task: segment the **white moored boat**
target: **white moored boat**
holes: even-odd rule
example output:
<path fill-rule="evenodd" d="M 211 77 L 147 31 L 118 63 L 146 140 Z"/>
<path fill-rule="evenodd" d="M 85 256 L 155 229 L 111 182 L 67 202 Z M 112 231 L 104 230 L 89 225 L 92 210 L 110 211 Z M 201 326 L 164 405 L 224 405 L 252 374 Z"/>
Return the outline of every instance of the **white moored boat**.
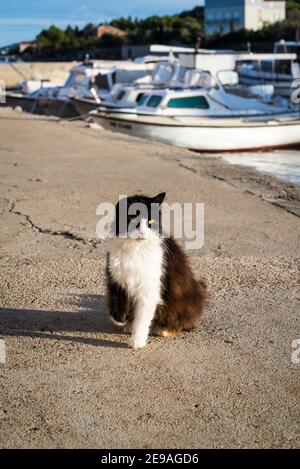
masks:
<path fill-rule="evenodd" d="M 187 148 L 200 151 L 225 151 L 248 150 L 291 146 L 300 144 L 300 119 L 298 111 L 293 108 L 279 106 L 271 102 L 264 102 L 258 97 L 250 94 L 242 95 L 243 89 L 238 86 L 237 79 L 237 73 L 230 67 L 232 56 L 221 56 L 225 71 L 220 70 L 216 55 L 201 59 L 206 66 L 206 70 L 194 69 L 187 69 L 182 87 L 146 90 L 135 107 L 114 109 L 99 108 L 89 114 L 103 127 L 111 130 Z"/>
<path fill-rule="evenodd" d="M 96 119 L 104 128 L 114 131 L 132 135 L 198 151 L 208 152 L 252 150 L 287 147 L 300 145 L 300 118 L 290 117 L 273 117 L 268 120 L 257 117 L 223 118 L 207 118 L 183 116 L 152 116 L 132 114 L 112 113 L 104 113 L 98 112 Z"/>
<path fill-rule="evenodd" d="M 157 45 L 150 45 L 150 52 L 164 54 L 157 56 L 153 55 L 137 58 L 133 63 L 134 66 L 143 65 L 154 68 L 152 73 L 141 77 L 129 80 L 124 85 L 124 81 L 119 80 L 110 88 L 110 93 L 102 94 L 94 87 L 89 93 L 81 94 L 71 97 L 73 103 L 80 115 L 85 115 L 90 111 L 97 108 L 100 105 L 109 108 L 115 109 L 124 107 L 128 108 L 135 107 L 143 91 L 148 89 L 163 88 L 168 86 L 180 78 L 180 74 L 182 67 L 179 66 L 178 61 L 174 54 L 191 53 L 195 50 L 191 48 Z"/>
<path fill-rule="evenodd" d="M 166 87 L 178 71 L 178 67 L 176 67 L 176 59 L 172 57 L 166 58 L 159 58 L 152 74 L 137 79 L 129 83 L 115 83 L 112 87 L 109 93 L 99 95 L 98 89 L 92 88 L 89 92 L 90 96 L 88 96 L 86 92 L 84 95 L 72 97 L 71 99 L 79 113 L 81 115 L 87 114 L 88 112 L 101 106 L 108 108 L 114 109 L 122 107 L 135 107 L 139 99 L 145 90 Z"/>
<path fill-rule="evenodd" d="M 238 66 L 240 82 L 248 86 L 258 85 L 263 83 L 273 85 L 275 94 L 290 98 L 292 91 L 292 84 L 294 80 L 300 79 L 300 64 L 299 60 L 300 54 L 300 43 L 280 41 L 274 44 L 274 54 L 255 54 L 249 55 L 249 60 L 245 57 L 247 63 Z"/>
<path fill-rule="evenodd" d="M 137 63 L 122 61 L 87 61 L 83 63 L 74 66 L 70 69 L 68 78 L 63 86 L 49 86 L 43 83 L 41 87 L 31 92 L 27 93 L 26 84 L 22 84 L 21 92 L 18 93 L 6 92 L 6 104 L 13 107 L 19 105 L 26 111 L 42 114 L 53 115 L 60 117 L 77 117 L 79 114 L 72 101 L 72 98 L 79 96 L 97 105 L 96 99 L 105 99 L 110 96 L 110 92 L 116 83 L 127 83 L 140 78 L 144 78 L 152 74 L 154 66 L 153 62 Z"/>

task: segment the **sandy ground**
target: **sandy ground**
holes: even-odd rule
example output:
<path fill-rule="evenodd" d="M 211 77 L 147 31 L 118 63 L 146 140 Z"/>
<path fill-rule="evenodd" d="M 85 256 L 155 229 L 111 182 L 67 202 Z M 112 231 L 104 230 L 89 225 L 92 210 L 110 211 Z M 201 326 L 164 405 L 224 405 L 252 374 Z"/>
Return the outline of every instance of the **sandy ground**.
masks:
<path fill-rule="evenodd" d="M 0 207 L 1 213 L 0 336 L 6 343 L 7 361 L 0 365 L 0 447 L 54 448 L 77 447 L 125 448 L 190 447 L 299 447 L 300 364 L 291 363 L 292 341 L 300 336 L 299 310 L 300 306 L 299 251 L 300 246 L 299 191 L 294 185 L 259 175 L 255 170 L 228 165 L 219 158 L 201 157 L 187 151 L 89 128 L 82 123 L 61 123 L 0 109 Z M 166 190 L 169 202 L 205 202 L 205 246 L 199 251 L 190 253 L 195 275 L 206 277 L 212 300 L 202 323 L 194 332 L 170 339 L 151 338 L 145 350 L 133 351 L 126 346 L 127 337 L 115 331 L 107 316 L 104 281 L 104 244 L 95 235 L 97 205 L 104 201 L 115 201 L 119 195 L 138 191 L 152 194 Z"/>

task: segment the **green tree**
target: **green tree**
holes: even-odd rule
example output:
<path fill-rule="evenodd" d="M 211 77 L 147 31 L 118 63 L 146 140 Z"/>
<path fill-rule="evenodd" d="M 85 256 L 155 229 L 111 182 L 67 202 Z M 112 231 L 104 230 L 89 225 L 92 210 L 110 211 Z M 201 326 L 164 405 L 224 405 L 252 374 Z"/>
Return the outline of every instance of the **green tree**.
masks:
<path fill-rule="evenodd" d="M 128 17 L 122 17 L 111 21 L 109 25 L 118 28 L 126 33 L 124 37 L 105 34 L 101 39 L 94 37 L 90 34 L 91 30 L 96 27 L 94 24 L 90 23 L 80 30 L 76 27 L 67 26 L 65 31 L 53 25 L 47 29 L 42 31 L 36 38 L 37 48 L 31 51 L 34 54 L 53 56 L 62 55 L 72 50 L 88 52 L 103 48 L 118 47 L 124 43 L 131 44 L 143 44 L 160 43 L 178 45 L 194 45 L 198 37 L 203 34 L 203 7 L 196 7 L 192 10 L 183 12 L 177 15 L 161 16 L 152 16 L 140 20 L 136 18 Z"/>
<path fill-rule="evenodd" d="M 68 44 L 68 38 L 65 32 L 59 28 L 58 28 L 54 25 L 53 25 L 48 28 L 48 30 L 43 30 L 37 37 L 36 41 L 38 46 L 41 47 L 52 48 L 55 50 L 57 50 L 62 47 Z"/>

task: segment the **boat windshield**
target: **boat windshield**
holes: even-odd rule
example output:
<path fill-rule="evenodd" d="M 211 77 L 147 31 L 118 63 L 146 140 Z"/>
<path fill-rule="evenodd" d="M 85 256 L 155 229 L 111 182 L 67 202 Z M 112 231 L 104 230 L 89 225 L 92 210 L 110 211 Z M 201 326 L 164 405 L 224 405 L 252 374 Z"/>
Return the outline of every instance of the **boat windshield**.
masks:
<path fill-rule="evenodd" d="M 93 80 L 94 80 L 95 84 L 98 89 L 106 90 L 110 90 L 109 75 L 107 74 L 102 74 L 100 73 L 96 75 Z"/>
<path fill-rule="evenodd" d="M 64 87 L 74 87 L 78 89 L 82 88 L 83 89 L 90 89 L 91 86 L 95 87 L 99 89 L 110 90 L 109 74 L 105 73 L 106 74 L 99 73 L 94 76 L 89 76 L 82 72 L 75 71 L 77 72 L 71 72 L 65 83 Z M 112 82 L 114 77 L 112 73 Z"/>
<path fill-rule="evenodd" d="M 187 71 L 193 70 L 192 69 L 187 67 L 181 66 L 176 67 L 176 68 L 173 76 L 171 85 L 174 87 L 180 87 L 185 85 L 185 79 Z"/>
<path fill-rule="evenodd" d="M 89 82 L 89 78 L 83 73 L 79 72 L 73 73 L 75 72 L 71 73 L 70 74 L 66 81 L 64 86 L 67 87 L 69 87 L 79 85 L 81 86 L 86 84 Z"/>
<path fill-rule="evenodd" d="M 229 87 L 231 87 L 239 84 L 239 76 L 237 72 L 233 70 L 220 70 L 217 74 L 217 78 L 224 88 Z"/>
<path fill-rule="evenodd" d="M 170 63 L 162 63 L 158 64 L 153 74 L 152 79 L 153 83 L 157 84 L 162 83 L 168 83 L 172 78 L 174 73 L 174 69 L 175 69 L 174 65 Z"/>
<path fill-rule="evenodd" d="M 297 60 L 299 63 L 300 59 L 300 43 L 290 44 L 283 43 L 281 44 L 276 44 L 274 50 L 275 53 L 296 53 L 298 58 Z"/>
<path fill-rule="evenodd" d="M 210 88 L 214 85 L 214 81 L 212 76 L 209 71 L 204 71 L 195 69 L 191 69 L 186 71 L 185 75 L 184 82 L 185 87 L 192 88 Z"/>

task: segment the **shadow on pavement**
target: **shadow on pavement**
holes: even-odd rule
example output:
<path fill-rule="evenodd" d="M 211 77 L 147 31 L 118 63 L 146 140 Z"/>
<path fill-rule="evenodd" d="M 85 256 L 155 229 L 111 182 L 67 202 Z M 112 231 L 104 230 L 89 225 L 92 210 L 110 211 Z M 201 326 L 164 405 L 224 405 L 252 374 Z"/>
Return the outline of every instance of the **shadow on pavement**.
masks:
<path fill-rule="evenodd" d="M 90 337 L 82 334 L 86 333 L 101 334 L 116 334 L 117 330 L 110 320 L 108 314 L 106 304 L 106 298 L 101 295 L 71 294 L 66 294 L 61 297 L 64 298 L 63 305 L 76 307 L 76 311 L 64 310 L 61 311 L 53 310 L 16 309 L 0 308 L 0 334 L 10 336 L 25 336 L 49 339 L 64 340 L 83 343 L 96 346 L 113 347 L 127 347 L 125 343 L 117 342 L 104 338 Z M 76 333 L 80 333 L 79 337 Z"/>

